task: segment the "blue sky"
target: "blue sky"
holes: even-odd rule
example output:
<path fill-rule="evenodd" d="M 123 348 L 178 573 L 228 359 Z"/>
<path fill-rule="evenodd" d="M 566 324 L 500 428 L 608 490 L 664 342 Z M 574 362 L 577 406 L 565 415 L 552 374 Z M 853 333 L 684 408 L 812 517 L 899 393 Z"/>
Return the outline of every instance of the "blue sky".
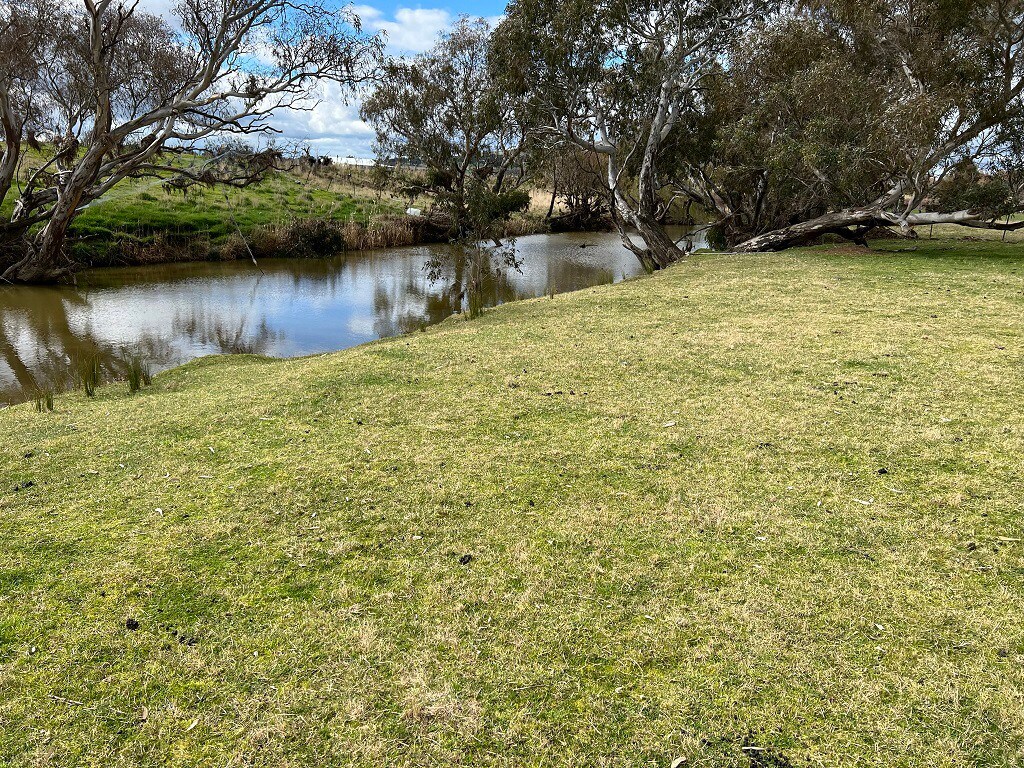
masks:
<path fill-rule="evenodd" d="M 496 20 L 504 11 L 507 0 L 444 0 L 416 3 L 387 0 L 353 0 L 353 6 L 369 32 L 386 32 L 390 51 L 397 55 L 415 54 L 429 48 L 437 35 L 464 14 Z M 327 85 L 322 88 L 321 103 L 312 111 L 281 113 L 274 124 L 281 131 L 283 138 L 308 142 L 315 153 L 340 157 L 352 156 L 363 158 L 372 157 L 373 131 L 359 119 L 359 99 L 351 97 L 347 103 L 335 86 Z M 146 10 L 168 16 L 177 0 L 140 0 Z"/>

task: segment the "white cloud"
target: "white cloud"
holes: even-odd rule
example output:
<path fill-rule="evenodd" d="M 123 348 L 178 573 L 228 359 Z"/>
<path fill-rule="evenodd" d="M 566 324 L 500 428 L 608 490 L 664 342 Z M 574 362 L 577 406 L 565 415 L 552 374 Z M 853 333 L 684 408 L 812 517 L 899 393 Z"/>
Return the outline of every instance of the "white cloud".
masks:
<path fill-rule="evenodd" d="M 359 118 L 359 102 L 346 104 L 339 87 L 332 83 L 323 85 L 321 103 L 309 112 L 282 112 L 274 122 L 285 138 L 307 142 L 316 154 L 364 158 L 373 156 L 374 131 Z M 369 5 L 356 5 L 352 8 L 360 18 L 366 31 L 372 33 L 385 32 L 390 53 L 397 55 L 416 54 L 427 50 L 433 46 L 440 34 L 455 23 L 456 17 L 442 8 L 400 8 L 390 18 L 377 8 Z"/>
<path fill-rule="evenodd" d="M 277 114 L 272 123 L 284 139 L 307 142 L 315 154 L 339 156 L 371 157 L 374 131 L 359 118 L 359 104 L 346 100 L 340 87 L 334 83 L 324 83 L 320 89 L 320 102 L 309 111 L 289 110 Z"/>
<path fill-rule="evenodd" d="M 353 9 L 362 21 L 365 29 L 371 32 L 385 32 L 389 49 L 396 53 L 420 53 L 432 47 L 439 34 L 453 25 L 455 18 L 447 10 L 436 8 L 400 8 L 396 11 L 393 19 L 389 19 L 378 9 L 371 6 L 357 5 Z"/>
<path fill-rule="evenodd" d="M 177 4 L 177 0 L 140 0 L 139 5 L 141 9 L 154 14 L 169 16 L 173 8 Z"/>
<path fill-rule="evenodd" d="M 271 122 L 281 132 L 282 139 L 308 142 L 315 154 L 339 156 L 371 157 L 374 137 L 373 130 L 360 119 L 358 103 L 346 103 L 338 86 L 328 82 L 321 87 L 321 102 L 310 111 L 289 110 L 278 113 Z M 391 17 L 375 6 L 363 4 L 353 6 L 354 12 L 361 18 L 365 30 L 371 33 L 385 32 L 389 51 L 394 55 L 409 55 L 423 52 L 432 47 L 441 33 L 452 27 L 458 17 L 443 8 L 398 8 Z M 160 15 L 173 22 L 173 8 L 179 0 L 140 0 L 140 8 L 148 12 Z M 487 19 L 492 25 L 500 21 L 499 17 Z"/>

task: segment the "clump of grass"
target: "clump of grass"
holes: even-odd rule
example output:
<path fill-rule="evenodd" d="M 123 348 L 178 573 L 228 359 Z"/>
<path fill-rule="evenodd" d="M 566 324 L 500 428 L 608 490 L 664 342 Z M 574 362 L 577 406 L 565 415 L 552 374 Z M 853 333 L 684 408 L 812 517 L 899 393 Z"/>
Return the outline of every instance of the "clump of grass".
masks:
<path fill-rule="evenodd" d="M 33 394 L 33 401 L 36 412 L 41 413 L 45 411 L 50 412 L 54 411 L 54 393 L 52 388 L 44 387 L 37 387 Z"/>
<path fill-rule="evenodd" d="M 135 393 L 141 390 L 143 386 L 150 386 L 152 383 L 152 378 L 151 367 L 148 361 L 140 354 L 130 354 L 125 356 L 123 362 L 127 384 L 130 393 Z"/>
<path fill-rule="evenodd" d="M 88 397 L 94 397 L 102 379 L 102 370 L 99 356 L 91 351 L 79 355 L 75 367 L 78 383 Z"/>

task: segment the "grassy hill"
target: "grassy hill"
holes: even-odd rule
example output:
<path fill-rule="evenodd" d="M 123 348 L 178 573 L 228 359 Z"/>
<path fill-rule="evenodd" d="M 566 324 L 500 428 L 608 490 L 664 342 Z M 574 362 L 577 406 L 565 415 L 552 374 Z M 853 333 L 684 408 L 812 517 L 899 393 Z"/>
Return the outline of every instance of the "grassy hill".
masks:
<path fill-rule="evenodd" d="M 291 243 L 303 239 L 308 222 L 317 222 L 337 231 L 350 249 L 404 245 L 417 241 L 416 223 L 403 214 L 410 204 L 427 207 L 429 200 L 401 198 L 393 192 L 375 190 L 369 168 L 345 164 L 305 167 L 298 164 L 293 168 L 271 172 L 263 182 L 244 188 L 193 186 L 187 194 L 165 188 L 163 179 L 126 180 L 88 207 L 75 222 L 71 232 L 71 246 L 79 262 L 100 266 L 112 264 L 140 264 L 167 261 L 249 258 L 245 241 L 260 256 L 289 255 Z M 545 227 L 536 213 L 510 222 L 509 235 L 540 231 Z M 23 178 L 42 162 L 36 154 L 28 151 L 22 170 Z M 9 218 L 14 199 L 6 200 L 0 214 Z M 186 157 L 176 161 L 185 164 L 195 162 L 195 158 Z M 299 248 L 304 255 L 315 248 Z"/>
<path fill-rule="evenodd" d="M 109 386 L 95 398 L 59 396 L 54 414 L 22 406 L 0 412 L 0 527 L 0 763 L 13 766 L 300 765 L 375 766 L 473 765 L 718 766 L 1010 766 L 1024 759 L 1024 532 L 1022 520 L 1024 249 L 1011 246 L 884 243 L 878 253 L 821 249 L 741 257 L 703 255 L 647 279 L 498 308 L 471 322 L 454 319 L 426 332 L 292 362 L 243 357 L 207 359 L 162 375 L 140 395 Z"/>
<path fill-rule="evenodd" d="M 301 171 L 273 171 L 265 181 L 244 189 L 194 186 L 186 194 L 166 190 L 158 179 L 123 182 L 111 195 L 96 202 L 76 221 L 73 233 L 80 259 L 97 264 L 216 258 L 235 258 L 246 255 L 244 239 L 262 256 L 278 255 L 279 240 L 291 240 L 287 230 L 297 222 L 318 221 L 341 228 L 351 224 L 358 231 L 404 218 L 405 205 L 390 196 L 374 194 L 358 171 L 348 180 L 346 166 Z M 261 241 L 269 236 L 271 242 L 265 246 Z"/>
<path fill-rule="evenodd" d="M 317 173 L 275 172 L 264 182 L 245 189 L 193 187 L 186 196 L 179 192 L 166 192 L 160 181 L 148 180 L 129 181 L 122 184 L 109 196 L 94 203 L 76 222 L 76 233 L 84 237 L 109 237 L 127 233 L 142 236 L 163 232 L 175 235 L 200 235 L 217 242 L 236 233 L 236 224 L 247 232 L 261 225 L 283 225 L 299 217 L 314 217 L 345 221 L 353 219 L 365 224 L 373 216 L 402 213 L 405 206 L 388 196 L 377 202 L 372 191 L 357 184 L 345 184 L 338 169 L 329 172 L 318 169 Z"/>

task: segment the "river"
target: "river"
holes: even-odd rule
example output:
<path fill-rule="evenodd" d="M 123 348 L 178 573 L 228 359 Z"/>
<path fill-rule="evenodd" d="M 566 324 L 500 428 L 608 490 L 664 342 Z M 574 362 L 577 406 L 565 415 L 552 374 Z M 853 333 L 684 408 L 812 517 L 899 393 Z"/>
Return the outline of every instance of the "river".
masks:
<path fill-rule="evenodd" d="M 345 254 L 322 260 L 263 260 L 258 267 L 249 262 L 211 262 L 96 270 L 79 275 L 77 287 L 0 286 L 0 405 L 32 400 L 39 391 L 60 391 L 75 386 L 83 363 L 97 367 L 103 380 L 121 378 L 128 357 L 141 359 L 155 373 L 210 354 L 243 353 L 288 357 L 338 350 L 433 325 L 468 306 L 468 271 L 452 246 L 434 245 Z M 496 258 L 480 283 L 479 296 L 485 306 L 616 282 L 642 272 L 637 260 L 614 234 L 575 233 L 524 237 L 515 243 L 515 268 Z"/>

